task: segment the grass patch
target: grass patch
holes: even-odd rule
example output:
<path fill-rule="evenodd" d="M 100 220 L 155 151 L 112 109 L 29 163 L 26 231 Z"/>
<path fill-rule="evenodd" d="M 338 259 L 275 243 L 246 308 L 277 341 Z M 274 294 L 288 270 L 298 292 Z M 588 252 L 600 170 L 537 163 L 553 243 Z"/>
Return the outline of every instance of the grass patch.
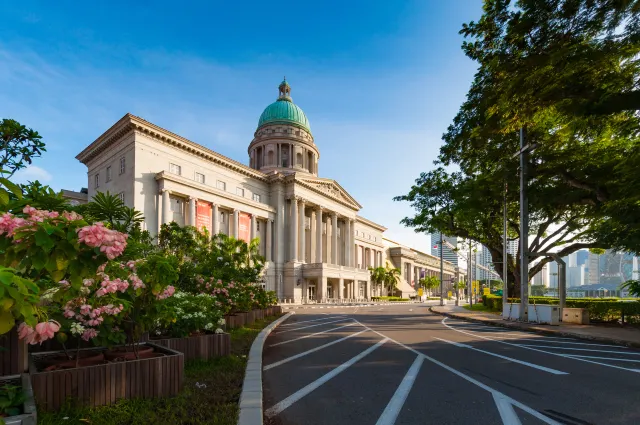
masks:
<path fill-rule="evenodd" d="M 473 306 L 465 305 L 462 307 L 468 310 L 473 311 L 485 312 L 493 314 L 499 314 L 490 308 L 486 306 L 485 306 L 481 303 L 475 303 L 477 304 L 473 304 Z"/>
<path fill-rule="evenodd" d="M 95 408 L 77 407 L 69 406 L 56 413 L 38 412 L 38 425 L 74 425 L 78 424 L 105 425 L 168 424 L 177 425 L 181 424 L 198 425 L 204 424 L 217 425 L 236 425 L 239 411 L 239 402 L 247 361 L 247 356 L 253 341 L 260 331 L 278 317 L 273 316 L 256 322 L 249 326 L 231 331 L 231 355 L 207 361 L 194 361 L 185 363 L 185 378 L 184 387 L 178 396 L 170 398 L 120 400 L 117 404 Z"/>

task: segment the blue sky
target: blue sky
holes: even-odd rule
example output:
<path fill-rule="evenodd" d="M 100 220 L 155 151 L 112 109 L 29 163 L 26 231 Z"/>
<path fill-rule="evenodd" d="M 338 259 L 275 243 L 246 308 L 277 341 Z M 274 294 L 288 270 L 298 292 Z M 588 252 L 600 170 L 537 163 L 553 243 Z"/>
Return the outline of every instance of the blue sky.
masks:
<path fill-rule="evenodd" d="M 248 163 L 247 148 L 262 110 L 277 97 L 277 86 L 285 74 L 291 85 L 293 101 L 306 112 L 320 153 L 319 175 L 335 179 L 364 206 L 361 215 L 389 227 L 387 237 L 429 252 L 430 240 L 398 224 L 402 218 L 413 213 L 408 205 L 391 201 L 391 197 L 406 193 L 420 172 L 432 168 L 442 136 L 464 98 L 476 67 L 460 50 L 462 39 L 458 32 L 463 23 L 480 18 L 481 0 L 431 1 L 351 1 L 310 2 L 209 1 L 176 3 L 164 1 L 58 2 L 15 2 L 3 8 L 3 24 L 0 28 L 0 118 L 13 118 L 41 133 L 49 151 L 18 177 L 24 180 L 37 178 L 57 189 L 77 189 L 87 185 L 86 169 L 74 156 L 128 111 L 236 160 Z"/>

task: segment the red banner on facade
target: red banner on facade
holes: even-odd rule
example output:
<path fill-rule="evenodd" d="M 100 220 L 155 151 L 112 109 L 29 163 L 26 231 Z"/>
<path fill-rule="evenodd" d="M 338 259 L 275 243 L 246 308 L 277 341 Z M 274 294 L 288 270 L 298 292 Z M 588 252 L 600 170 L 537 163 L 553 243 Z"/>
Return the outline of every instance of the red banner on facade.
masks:
<path fill-rule="evenodd" d="M 205 227 L 210 235 L 212 231 L 212 205 L 206 202 L 198 200 L 196 203 L 196 226 L 198 230 L 202 232 Z"/>
<path fill-rule="evenodd" d="M 251 226 L 251 217 L 249 214 L 240 212 L 239 215 L 238 239 L 250 243 L 251 237 L 250 224 Z"/>

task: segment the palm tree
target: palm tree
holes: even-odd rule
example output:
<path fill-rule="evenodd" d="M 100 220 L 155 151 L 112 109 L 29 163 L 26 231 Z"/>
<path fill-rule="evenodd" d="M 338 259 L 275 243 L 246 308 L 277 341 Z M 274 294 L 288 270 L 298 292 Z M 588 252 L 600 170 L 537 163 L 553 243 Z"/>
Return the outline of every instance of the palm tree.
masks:
<path fill-rule="evenodd" d="M 376 293 L 379 285 L 385 282 L 386 273 L 386 269 L 383 267 L 377 267 L 375 268 L 369 267 L 371 281 L 374 283 L 376 289 Z"/>
<path fill-rule="evenodd" d="M 391 268 L 387 265 L 385 272 L 385 277 L 384 281 L 388 288 L 388 292 L 393 295 L 393 292 L 396 288 L 401 276 L 401 271 L 397 268 Z"/>
<path fill-rule="evenodd" d="M 427 291 L 428 289 L 428 296 L 431 297 L 432 295 L 432 290 L 436 288 L 440 285 L 440 281 L 437 277 L 433 276 L 426 276 L 426 277 L 420 280 L 419 282 Z"/>

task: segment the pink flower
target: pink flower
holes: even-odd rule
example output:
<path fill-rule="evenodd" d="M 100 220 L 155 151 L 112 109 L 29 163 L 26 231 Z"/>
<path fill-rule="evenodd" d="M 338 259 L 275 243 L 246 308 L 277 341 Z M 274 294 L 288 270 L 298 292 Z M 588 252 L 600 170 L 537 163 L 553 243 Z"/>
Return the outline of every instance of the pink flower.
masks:
<path fill-rule="evenodd" d="M 65 211 L 63 212 L 63 216 L 66 220 L 71 221 L 81 220 L 83 217 L 75 212 L 71 212 Z"/>
<path fill-rule="evenodd" d="M 18 329 L 18 333 L 19 339 L 24 339 L 26 343 L 31 344 L 32 341 L 35 336 L 35 330 L 30 326 L 23 322 L 19 325 Z"/>
<path fill-rule="evenodd" d="M 58 282 L 62 287 L 67 288 L 71 285 L 70 284 L 67 280 L 62 280 Z"/>
<path fill-rule="evenodd" d="M 92 279 L 84 279 L 83 281 L 83 285 L 86 287 L 92 286 L 94 284 L 94 280 Z"/>
<path fill-rule="evenodd" d="M 83 340 L 88 341 L 93 338 L 97 337 L 99 332 L 94 329 L 86 329 L 83 333 L 81 337 Z"/>
<path fill-rule="evenodd" d="M 78 230 L 78 241 L 94 248 L 99 248 L 101 252 L 105 254 L 109 259 L 113 259 L 122 254 L 122 253 L 126 247 L 126 240 L 128 235 L 117 231 L 105 228 L 103 223 L 99 222 L 93 225 L 83 227 Z M 99 270 L 101 272 L 105 269 Z"/>
<path fill-rule="evenodd" d="M 25 225 L 28 224 L 27 221 L 21 218 L 14 217 L 13 214 L 7 212 L 0 217 L 0 235 L 6 233 L 10 237 L 14 235 L 16 229 Z"/>
<path fill-rule="evenodd" d="M 129 277 L 129 279 L 132 283 L 134 291 L 140 288 L 145 288 L 145 284 L 142 281 L 137 275 L 133 274 L 132 273 Z"/>
<path fill-rule="evenodd" d="M 52 320 L 51 321 L 38 323 L 35 328 L 35 332 L 28 335 L 24 338 L 30 344 L 41 343 L 46 340 L 53 338 L 55 333 L 59 331 L 61 325 L 57 322 Z"/>
<path fill-rule="evenodd" d="M 169 285 L 163 292 L 163 293 L 158 295 L 157 298 L 157 299 L 161 300 L 173 296 L 175 289 L 173 286 Z"/>
<path fill-rule="evenodd" d="M 90 305 L 85 304 L 80 307 L 80 313 L 84 315 L 88 315 L 91 312 L 92 308 Z"/>
<path fill-rule="evenodd" d="M 74 317 L 75 316 L 75 312 L 72 310 L 65 310 L 65 312 L 63 314 L 65 318 L 69 318 L 69 319 Z"/>

